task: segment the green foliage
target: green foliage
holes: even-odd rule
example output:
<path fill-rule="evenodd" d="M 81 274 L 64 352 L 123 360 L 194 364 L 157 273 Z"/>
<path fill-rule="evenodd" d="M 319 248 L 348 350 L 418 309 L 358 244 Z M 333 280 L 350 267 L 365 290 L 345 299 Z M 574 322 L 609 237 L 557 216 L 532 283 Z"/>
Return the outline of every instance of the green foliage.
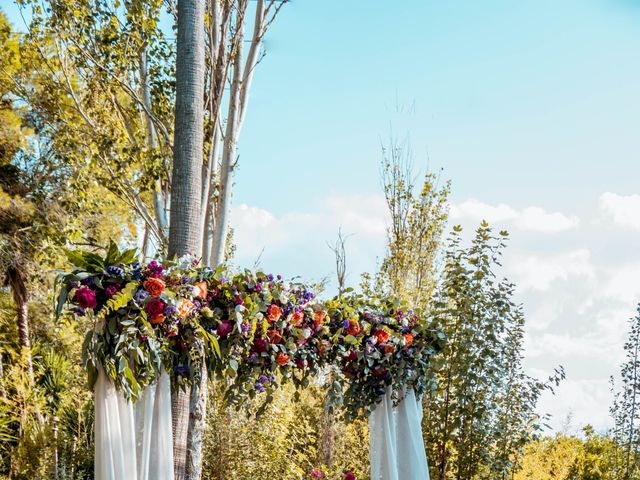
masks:
<path fill-rule="evenodd" d="M 541 382 L 524 374 L 522 364 L 522 343 L 524 320 L 521 307 L 512 300 L 514 285 L 505 280 L 498 280 L 496 270 L 506 237 L 505 231 L 495 237 L 487 223 L 482 223 L 469 247 L 463 247 L 460 227 L 454 228 L 445 254 L 443 272 L 431 305 L 431 313 L 438 324 L 442 326 L 448 339 L 443 354 L 433 366 L 437 387 L 425 397 L 426 414 L 424 428 L 433 479 L 442 480 L 451 478 L 480 479 L 508 478 L 515 469 L 518 456 L 540 425 L 535 409 L 540 394 L 554 385 L 564 376 L 562 369 L 546 382 Z"/>
<path fill-rule="evenodd" d="M 596 433 L 591 426 L 585 426 L 582 437 L 563 434 L 557 434 L 553 437 L 545 437 L 529 443 L 526 448 L 520 462 L 520 470 L 513 476 L 514 480 L 545 480 L 549 479 L 564 480 L 618 480 L 626 477 L 617 476 L 614 469 L 614 464 L 616 445 L 610 437 Z"/>
<path fill-rule="evenodd" d="M 323 402 L 322 388 L 313 384 L 297 395 L 290 384 L 274 394 L 275 399 L 258 420 L 255 414 L 261 403 L 257 401 L 249 401 L 240 412 L 224 408 L 223 389 L 216 383 L 209 398 L 209 415 L 206 429 L 203 480 L 228 480 L 244 478 L 259 480 L 284 480 L 309 479 L 312 468 L 319 468 L 327 480 L 342 480 L 344 470 L 355 472 L 358 479 L 368 478 L 368 439 L 367 422 L 363 420 L 347 423 L 338 421 L 334 424 L 333 467 L 318 463 L 317 456 L 319 448 Z"/>

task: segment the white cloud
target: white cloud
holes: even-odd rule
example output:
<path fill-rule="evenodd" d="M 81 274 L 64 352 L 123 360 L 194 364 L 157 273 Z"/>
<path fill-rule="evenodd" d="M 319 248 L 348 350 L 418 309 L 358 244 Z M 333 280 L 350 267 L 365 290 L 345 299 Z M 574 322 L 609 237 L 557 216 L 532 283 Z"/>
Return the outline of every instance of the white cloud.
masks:
<path fill-rule="evenodd" d="M 638 281 L 640 270 L 640 261 L 631 262 L 615 267 L 605 269 L 603 276 L 602 288 L 600 292 L 602 296 L 622 302 L 630 305 L 634 305 L 640 302 L 640 281 Z"/>
<path fill-rule="evenodd" d="M 606 192 L 599 197 L 599 207 L 601 211 L 610 216 L 615 224 L 624 227 L 640 230 L 640 195 L 634 194 L 625 196 L 609 192 Z"/>
<path fill-rule="evenodd" d="M 490 205 L 482 202 L 472 198 L 458 204 L 451 205 L 450 216 L 455 219 L 466 218 L 476 221 L 480 221 L 485 220 L 491 223 L 505 222 L 513 220 L 518 217 L 518 212 L 507 204 Z"/>
<path fill-rule="evenodd" d="M 520 291 L 534 290 L 545 291 L 549 289 L 554 281 L 561 280 L 565 281 L 572 277 L 592 278 L 594 274 L 594 268 L 591 262 L 590 250 L 582 248 L 564 253 L 549 255 L 537 255 L 515 256 L 511 258 L 508 270 L 512 275 Z"/>
<path fill-rule="evenodd" d="M 545 233 L 554 233 L 572 229 L 579 225 L 579 219 L 576 215 L 567 216 L 559 212 L 547 212 L 543 209 L 539 207 L 528 207 L 523 210 L 515 221 L 516 225 L 523 230 Z"/>
<path fill-rule="evenodd" d="M 350 237 L 347 242 L 348 268 L 353 275 L 375 268 L 375 260 L 384 252 L 387 212 L 384 197 L 380 195 L 333 195 L 324 199 L 313 208 L 304 212 L 290 211 L 277 215 L 267 210 L 243 204 L 233 208 L 231 214 L 231 225 L 234 229 L 234 239 L 237 249 L 235 261 L 242 265 L 251 265 L 260 257 L 272 268 L 283 268 L 293 275 L 314 276 L 317 280 L 318 270 L 324 275 L 330 275 L 333 270 L 333 259 L 327 243 L 335 241 L 339 228 Z"/>
<path fill-rule="evenodd" d="M 579 433 L 582 427 L 589 424 L 595 427 L 597 431 L 604 431 L 610 426 L 611 421 L 608 409 L 612 401 L 607 379 L 593 379 L 573 380 L 569 377 L 560 384 L 555 391 L 555 395 L 548 392 L 542 395 L 538 407 L 540 413 L 547 413 L 552 415 L 550 423 L 553 429 L 557 431 L 568 430 L 567 433 Z M 567 425 L 567 417 L 571 417 L 571 422 Z"/>
<path fill-rule="evenodd" d="M 579 218 L 574 215 L 568 216 L 559 212 L 548 212 L 541 207 L 533 206 L 518 210 L 506 204 L 490 205 L 472 198 L 451 207 L 451 218 L 456 219 L 469 219 L 475 222 L 486 220 L 490 223 L 512 223 L 520 230 L 550 234 L 573 229 L 579 225 Z"/>

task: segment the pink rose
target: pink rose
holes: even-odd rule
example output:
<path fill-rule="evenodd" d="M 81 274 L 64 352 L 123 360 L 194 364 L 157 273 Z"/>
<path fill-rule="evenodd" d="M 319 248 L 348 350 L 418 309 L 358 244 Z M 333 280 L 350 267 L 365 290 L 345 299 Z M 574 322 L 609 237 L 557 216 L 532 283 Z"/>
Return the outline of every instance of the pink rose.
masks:
<path fill-rule="evenodd" d="M 87 287 L 82 287 L 77 289 L 74 295 L 73 299 L 80 307 L 84 309 L 86 308 L 95 309 L 97 305 L 96 296 L 94 291 Z"/>

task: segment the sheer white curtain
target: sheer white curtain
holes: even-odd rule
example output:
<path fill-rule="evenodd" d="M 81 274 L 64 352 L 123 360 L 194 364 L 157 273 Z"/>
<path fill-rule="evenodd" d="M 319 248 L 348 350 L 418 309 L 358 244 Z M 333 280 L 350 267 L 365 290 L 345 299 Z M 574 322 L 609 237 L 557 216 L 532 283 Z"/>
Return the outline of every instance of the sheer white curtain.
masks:
<path fill-rule="evenodd" d="M 371 480 L 429 480 L 429 474 L 421 427 L 422 415 L 421 404 L 412 389 L 407 391 L 402 401 L 394 409 L 391 391 L 388 387 L 385 395 L 369 418 L 370 436 L 370 452 Z"/>
<path fill-rule="evenodd" d="M 101 369 L 95 388 L 95 480 L 173 480 L 173 460 L 171 414 L 170 380 L 167 373 L 163 370 L 157 383 L 148 387 L 135 405 L 125 400 Z"/>

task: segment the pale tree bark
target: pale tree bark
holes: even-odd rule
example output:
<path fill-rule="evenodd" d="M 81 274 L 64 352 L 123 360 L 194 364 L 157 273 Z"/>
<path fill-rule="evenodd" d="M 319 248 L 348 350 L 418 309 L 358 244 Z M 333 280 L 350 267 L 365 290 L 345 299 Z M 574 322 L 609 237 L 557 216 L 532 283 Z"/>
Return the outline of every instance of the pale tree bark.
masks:
<path fill-rule="evenodd" d="M 224 262 L 224 256 L 228 231 L 228 217 L 231 205 L 233 173 L 237 159 L 237 143 L 247 111 L 250 90 L 256 66 L 260 60 L 262 42 L 267 29 L 286 1 L 281 2 L 257 0 L 253 23 L 253 30 L 246 59 L 244 57 L 244 40 L 245 16 L 247 12 L 248 0 L 238 0 L 238 10 L 234 41 L 232 47 L 230 65 L 233 70 L 233 75 L 230 88 L 229 101 L 220 170 L 217 180 L 218 197 L 210 220 L 214 227 L 210 229 L 205 245 L 210 246 L 209 254 L 210 264 L 217 265 Z"/>
<path fill-rule="evenodd" d="M 146 108 L 141 112 L 144 116 L 147 130 L 147 140 L 148 148 L 153 152 L 157 151 L 158 145 L 156 137 L 156 133 L 152 117 L 148 112 L 152 112 L 152 105 L 149 84 L 147 64 L 147 54 L 145 49 L 141 53 L 139 61 L 139 69 L 142 101 Z M 162 182 L 160 178 L 155 181 L 156 185 L 153 194 L 153 204 L 158 233 L 162 236 L 159 240 L 162 245 L 167 243 L 168 220 L 166 212 L 166 199 L 163 193 Z"/>
<path fill-rule="evenodd" d="M 204 0 L 178 0 L 176 75 L 176 95 L 174 149 L 174 157 L 172 173 L 172 191 L 169 233 L 169 257 L 182 255 L 189 252 L 196 254 L 200 251 L 201 237 L 200 218 L 201 185 L 203 145 L 204 50 L 204 38 L 203 29 L 205 17 Z M 172 416 L 174 439 L 174 464 L 175 480 L 186 479 L 187 439 L 189 421 L 189 393 L 181 390 L 174 390 L 172 397 Z"/>

